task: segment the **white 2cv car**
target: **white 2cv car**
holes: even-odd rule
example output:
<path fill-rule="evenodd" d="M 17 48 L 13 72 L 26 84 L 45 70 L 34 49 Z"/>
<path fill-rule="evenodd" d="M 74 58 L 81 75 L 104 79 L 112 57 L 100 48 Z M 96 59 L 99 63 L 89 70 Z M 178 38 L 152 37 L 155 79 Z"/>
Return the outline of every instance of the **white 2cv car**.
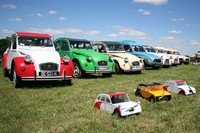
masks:
<path fill-rule="evenodd" d="M 194 87 L 188 86 L 186 82 L 183 80 L 170 80 L 172 81 L 167 81 L 163 84 L 163 88 L 167 91 L 172 92 L 178 94 L 187 95 L 196 93 L 196 89 Z"/>
<path fill-rule="evenodd" d="M 112 114 L 117 116 L 117 118 L 118 118 L 134 114 L 140 114 L 142 111 L 141 106 L 139 102 L 134 102 L 130 100 L 127 93 L 123 92 L 114 92 L 116 93 L 108 94 L 99 94 L 96 99 L 93 106 L 98 109 L 107 111 L 108 112 Z"/>
<path fill-rule="evenodd" d="M 70 57 L 64 56 L 62 59 L 59 54 L 55 49 L 50 35 L 46 34 L 33 33 L 25 32 L 16 32 L 16 33 L 12 35 L 11 41 L 8 47 L 3 56 L 3 69 L 4 77 L 10 77 L 10 80 L 13 81 L 15 87 L 17 88 L 21 86 L 23 81 L 64 81 L 68 84 L 71 84 L 71 81 L 74 70 L 74 67 L 72 61 L 68 58 Z"/>

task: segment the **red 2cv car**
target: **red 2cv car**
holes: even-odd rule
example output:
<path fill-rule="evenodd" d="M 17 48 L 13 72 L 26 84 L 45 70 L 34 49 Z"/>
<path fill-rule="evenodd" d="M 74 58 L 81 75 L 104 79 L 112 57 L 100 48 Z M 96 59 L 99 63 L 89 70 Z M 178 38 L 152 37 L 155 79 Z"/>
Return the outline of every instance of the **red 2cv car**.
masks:
<path fill-rule="evenodd" d="M 53 41 L 51 36 L 47 34 L 32 33 L 26 32 L 15 32 L 17 33 L 13 34 L 9 45 L 3 56 L 3 69 L 4 77 L 9 77 L 11 81 L 13 81 L 15 87 L 17 88 L 21 86 L 23 81 L 64 81 L 68 84 L 71 84 L 72 76 L 74 71 L 74 67 L 72 62 L 68 56 L 64 56 L 63 58 L 60 57 L 58 52 L 54 49 Z"/>

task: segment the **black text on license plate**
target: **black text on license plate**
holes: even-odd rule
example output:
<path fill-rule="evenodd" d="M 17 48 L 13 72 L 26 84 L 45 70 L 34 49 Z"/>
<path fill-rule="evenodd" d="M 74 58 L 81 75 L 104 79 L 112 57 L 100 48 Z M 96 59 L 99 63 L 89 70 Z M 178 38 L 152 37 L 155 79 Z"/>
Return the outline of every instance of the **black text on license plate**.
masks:
<path fill-rule="evenodd" d="M 47 77 L 54 76 L 58 76 L 60 74 L 58 72 L 46 71 L 42 71 L 41 73 L 40 71 L 40 76 Z"/>

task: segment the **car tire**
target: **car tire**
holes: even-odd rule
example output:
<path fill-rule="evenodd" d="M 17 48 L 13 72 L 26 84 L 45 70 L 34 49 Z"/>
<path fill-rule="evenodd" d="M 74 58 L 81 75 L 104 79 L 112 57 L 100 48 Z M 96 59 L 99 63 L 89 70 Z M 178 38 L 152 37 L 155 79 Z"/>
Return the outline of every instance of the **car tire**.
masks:
<path fill-rule="evenodd" d="M 122 71 L 118 63 L 115 62 L 115 73 L 119 74 L 123 72 Z"/>
<path fill-rule="evenodd" d="M 155 103 L 156 101 L 154 96 L 151 96 L 149 99 L 150 103 Z"/>
<path fill-rule="evenodd" d="M 4 77 L 8 77 L 9 75 L 9 73 L 7 69 L 5 68 L 3 68 L 3 75 Z"/>
<path fill-rule="evenodd" d="M 74 72 L 73 77 L 75 78 L 79 78 L 83 77 L 83 71 L 80 66 L 78 62 L 74 62 Z"/>
<path fill-rule="evenodd" d="M 21 79 L 17 74 L 15 69 L 15 65 L 13 68 L 13 83 L 15 88 L 17 88 L 21 87 Z"/>
<path fill-rule="evenodd" d="M 179 94 L 185 96 L 185 94 L 182 90 Z"/>
<path fill-rule="evenodd" d="M 115 110 L 113 114 L 115 117 L 119 119 L 120 117 L 121 119 L 120 112 L 117 110 Z"/>

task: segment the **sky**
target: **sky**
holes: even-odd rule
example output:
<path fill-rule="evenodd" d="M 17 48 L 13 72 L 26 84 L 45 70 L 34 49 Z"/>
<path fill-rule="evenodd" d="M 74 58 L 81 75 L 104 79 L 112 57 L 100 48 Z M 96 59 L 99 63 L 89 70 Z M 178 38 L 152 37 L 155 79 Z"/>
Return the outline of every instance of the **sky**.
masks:
<path fill-rule="evenodd" d="M 198 13 L 200 12 L 200 0 L 0 0 L 0 39 L 11 36 L 14 32 L 21 31 L 43 33 L 51 34 L 55 39 L 59 37 L 66 37 L 84 39 L 95 41 L 110 41 L 133 40 L 140 44 L 146 44 L 155 47 L 160 46 L 158 47 L 172 48 L 179 51 L 183 55 L 187 55 L 192 56 L 200 50 L 200 17 Z"/>

